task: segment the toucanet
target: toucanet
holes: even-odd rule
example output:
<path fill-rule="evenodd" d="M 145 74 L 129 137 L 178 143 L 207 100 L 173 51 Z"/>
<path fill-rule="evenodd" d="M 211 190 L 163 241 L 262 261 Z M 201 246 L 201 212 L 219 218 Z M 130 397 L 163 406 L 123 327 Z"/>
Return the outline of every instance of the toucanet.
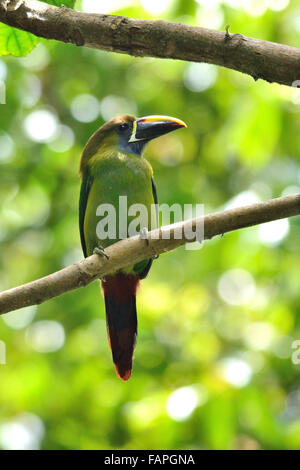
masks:
<path fill-rule="evenodd" d="M 112 119 L 97 130 L 90 138 L 84 148 L 80 164 L 81 186 L 79 208 L 79 224 L 82 248 L 85 257 L 89 256 L 95 252 L 105 255 L 105 248 L 125 237 L 129 234 L 120 233 L 120 226 L 119 213 L 121 209 L 120 196 L 127 196 L 127 208 L 135 204 L 141 204 L 147 208 L 148 214 L 145 226 L 139 228 L 144 231 L 151 228 L 151 216 L 154 204 L 158 203 L 151 165 L 142 156 L 145 146 L 149 141 L 179 128 L 186 126 L 181 120 L 165 116 L 147 116 L 138 119 L 129 115 L 123 115 Z M 117 375 L 125 381 L 131 377 L 133 353 L 135 347 L 137 332 L 136 293 L 140 280 L 146 277 L 152 265 L 152 259 L 146 259 L 134 265 L 114 272 L 101 281 L 102 289 L 105 300 L 107 331 L 113 359 Z M 108 205 L 114 208 L 116 215 L 110 236 L 99 236 L 97 225 L 100 219 L 99 214 L 99 205 L 104 209 Z M 126 230 L 134 217 L 128 215 Z"/>

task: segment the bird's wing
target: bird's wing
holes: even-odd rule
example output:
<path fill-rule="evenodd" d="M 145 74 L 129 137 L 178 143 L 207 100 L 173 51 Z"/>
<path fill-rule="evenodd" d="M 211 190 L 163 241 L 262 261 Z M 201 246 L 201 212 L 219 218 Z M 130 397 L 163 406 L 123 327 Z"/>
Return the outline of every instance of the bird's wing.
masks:
<path fill-rule="evenodd" d="M 150 259 L 145 266 L 143 261 L 134 266 L 135 271 L 138 271 L 138 275 L 141 280 L 147 277 L 148 274 L 152 265 L 153 259 Z M 156 220 L 157 228 L 159 224 L 158 211 L 158 203 L 156 187 L 154 181 L 153 177 L 151 178 L 152 186 L 152 190 L 154 202 L 156 206 Z M 140 269 L 142 270 L 140 272 L 139 268 Z"/>
<path fill-rule="evenodd" d="M 85 240 L 84 233 L 84 221 L 87 204 L 89 194 L 93 179 L 92 178 L 88 172 L 85 172 L 83 176 L 82 181 L 80 193 L 79 206 L 79 224 L 81 243 L 83 252 L 85 257 L 87 257 L 87 253 Z"/>
<path fill-rule="evenodd" d="M 158 201 L 156 187 L 154 182 L 154 178 L 152 176 L 151 180 L 152 184 L 152 190 L 154 202 L 156 206 L 156 218 L 157 228 L 159 225 L 158 206 Z"/>

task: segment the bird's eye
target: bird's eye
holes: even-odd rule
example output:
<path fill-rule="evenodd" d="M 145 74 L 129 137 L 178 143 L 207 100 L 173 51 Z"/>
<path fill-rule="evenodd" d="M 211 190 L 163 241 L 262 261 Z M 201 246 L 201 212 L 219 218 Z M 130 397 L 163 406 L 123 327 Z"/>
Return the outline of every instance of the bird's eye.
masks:
<path fill-rule="evenodd" d="M 124 124 L 119 125 L 119 130 L 123 132 L 129 128 L 128 124 L 126 123 L 122 123 Z"/>

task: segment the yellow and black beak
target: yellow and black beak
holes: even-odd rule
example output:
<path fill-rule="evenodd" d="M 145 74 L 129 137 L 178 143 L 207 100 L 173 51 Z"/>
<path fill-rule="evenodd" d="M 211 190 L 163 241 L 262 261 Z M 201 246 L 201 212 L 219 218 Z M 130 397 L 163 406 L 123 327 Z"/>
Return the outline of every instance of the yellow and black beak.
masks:
<path fill-rule="evenodd" d="M 187 127 L 184 122 L 176 118 L 165 116 L 148 116 L 137 119 L 133 123 L 133 127 L 131 136 L 128 142 L 149 141 L 153 139 L 183 127 Z"/>

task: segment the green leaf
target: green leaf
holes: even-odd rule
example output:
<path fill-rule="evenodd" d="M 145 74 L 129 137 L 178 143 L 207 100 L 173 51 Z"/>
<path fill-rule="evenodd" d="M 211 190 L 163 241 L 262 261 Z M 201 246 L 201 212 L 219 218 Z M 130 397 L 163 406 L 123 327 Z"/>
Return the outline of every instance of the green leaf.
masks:
<path fill-rule="evenodd" d="M 16 56 L 25 56 L 36 46 L 38 42 L 38 38 L 30 33 L 22 31 L 4 24 L 0 23 L 0 55 L 6 55 L 10 54 Z"/>
<path fill-rule="evenodd" d="M 32 34 L 0 23 L 0 55 L 25 56 L 30 53 L 39 42 L 39 38 Z M 75 5 L 75 0 L 46 0 L 45 4 L 46 3 L 52 4 L 59 7 L 59 6 L 64 5 L 67 7 L 71 8 Z"/>
<path fill-rule="evenodd" d="M 45 3 L 51 4 L 58 7 L 64 5 L 69 8 L 73 8 L 76 0 L 45 0 Z"/>

